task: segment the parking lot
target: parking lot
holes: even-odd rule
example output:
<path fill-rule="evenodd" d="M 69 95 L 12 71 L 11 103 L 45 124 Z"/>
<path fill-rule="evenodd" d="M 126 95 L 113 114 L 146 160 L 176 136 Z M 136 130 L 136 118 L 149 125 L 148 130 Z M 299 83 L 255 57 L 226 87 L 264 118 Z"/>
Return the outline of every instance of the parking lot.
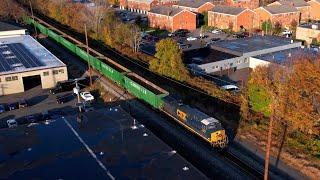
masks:
<path fill-rule="evenodd" d="M 76 101 L 76 96 L 72 99 L 64 104 L 57 104 L 55 98 L 58 95 L 52 95 L 47 91 L 37 87 L 23 93 L 0 97 L 0 103 L 7 103 L 25 98 L 29 106 L 23 108 L 5 112 L 0 115 L 1 128 L 0 131 L 0 178 L 31 179 L 93 179 L 111 178 L 115 177 L 121 179 L 136 179 L 147 178 L 158 179 L 169 178 L 190 179 L 205 178 L 205 176 L 196 169 L 173 150 L 156 137 L 137 120 L 135 120 L 115 102 L 108 104 L 98 101 L 93 103 L 95 108 L 93 111 L 82 113 L 82 119 L 78 115 L 78 110 L 75 105 Z M 18 123 L 18 127 L 10 128 L 6 127 L 6 119 L 18 118 L 36 113 L 40 113 L 45 110 L 49 110 L 51 116 L 50 120 L 23 124 Z M 61 94 L 73 93 L 69 91 Z M 110 98 L 115 97 L 110 94 Z"/>
<path fill-rule="evenodd" d="M 150 55 L 154 55 L 156 53 L 155 50 L 155 46 L 158 41 L 165 38 L 171 38 L 175 40 L 182 51 L 187 51 L 202 48 L 217 41 L 228 40 L 234 39 L 235 37 L 229 35 L 223 32 L 212 33 L 212 31 L 202 31 L 202 33 L 201 33 L 201 29 L 194 30 L 196 31 L 186 33 L 183 35 L 176 35 L 173 33 L 165 33 L 161 34 L 161 36 L 154 35 L 152 31 L 148 33 L 144 33 L 144 35 L 141 42 L 140 49 L 143 52 Z M 162 35 L 164 34 L 168 34 L 166 36 Z M 202 38 L 201 39 L 201 34 L 202 34 Z"/>

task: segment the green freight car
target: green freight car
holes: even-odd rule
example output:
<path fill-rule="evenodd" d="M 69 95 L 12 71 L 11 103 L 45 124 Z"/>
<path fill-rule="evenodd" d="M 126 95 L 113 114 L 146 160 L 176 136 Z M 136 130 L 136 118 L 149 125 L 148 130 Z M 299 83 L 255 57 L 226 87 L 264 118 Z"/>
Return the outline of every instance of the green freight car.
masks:
<path fill-rule="evenodd" d="M 159 110 L 163 103 L 162 97 L 166 96 L 168 93 L 164 90 L 157 86 L 146 80 L 134 73 L 129 73 L 131 74 L 127 74 L 124 78 L 125 83 L 124 84 L 126 90 L 138 98 L 141 99 L 151 105 L 155 108 Z"/>

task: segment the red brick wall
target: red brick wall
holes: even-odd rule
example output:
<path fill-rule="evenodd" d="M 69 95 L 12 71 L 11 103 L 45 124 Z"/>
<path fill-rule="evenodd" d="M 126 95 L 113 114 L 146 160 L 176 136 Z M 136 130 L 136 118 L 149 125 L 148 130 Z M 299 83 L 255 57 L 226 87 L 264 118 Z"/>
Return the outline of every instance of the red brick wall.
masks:
<path fill-rule="evenodd" d="M 304 6 L 306 7 L 302 7 L 296 8 L 300 11 L 301 15 L 301 21 L 305 21 L 304 22 L 308 21 L 309 18 L 310 20 L 310 13 L 311 7 L 309 6 Z"/>
<path fill-rule="evenodd" d="M 318 3 L 313 0 L 312 0 L 307 3 L 309 3 L 311 7 L 310 11 L 310 15 L 311 19 L 318 20 L 320 20 L 320 3 Z"/>
<path fill-rule="evenodd" d="M 150 4 L 143 3 L 139 2 L 129 1 L 128 2 L 127 6 L 129 10 L 130 8 L 134 9 L 137 9 L 146 11 L 150 11 Z"/>
<path fill-rule="evenodd" d="M 299 22 L 300 12 L 298 12 L 294 13 L 282 14 L 277 15 L 273 15 L 271 19 L 271 21 L 274 25 L 277 21 L 278 22 L 283 26 L 281 27 L 285 27 L 287 28 L 291 27 L 291 24 L 293 20 L 297 22 L 297 23 Z"/>
<path fill-rule="evenodd" d="M 229 29 L 230 25 L 231 23 L 233 27 L 233 30 L 236 30 L 236 16 L 234 16 L 223 14 L 217 13 L 210 11 L 208 13 L 208 26 L 216 27 L 220 29 Z"/>
<path fill-rule="evenodd" d="M 238 15 L 237 19 L 237 23 L 236 26 L 235 31 L 239 31 L 240 29 L 241 24 L 245 29 L 250 30 L 252 30 L 254 26 L 254 19 L 255 13 L 249 10 L 246 10 L 246 11 Z"/>
<path fill-rule="evenodd" d="M 300 12 L 296 12 L 292 13 L 282 14 L 272 15 L 268 13 L 268 12 L 261 8 L 255 10 L 258 23 L 257 24 L 257 28 L 261 28 L 262 23 L 270 19 L 274 26 L 278 21 L 283 27 L 289 28 L 291 25 L 291 23 L 294 19 L 297 23 L 299 22 Z"/>
<path fill-rule="evenodd" d="M 198 13 L 201 13 L 206 12 L 213 9 L 214 7 L 215 6 L 211 3 L 205 3 L 204 5 L 200 6 L 197 10 Z"/>
<path fill-rule="evenodd" d="M 165 29 L 169 31 L 172 31 L 172 18 L 169 16 L 162 15 L 151 13 L 149 12 L 148 14 L 149 26 L 155 28 Z"/>
<path fill-rule="evenodd" d="M 251 10 L 258 8 L 259 6 L 259 0 L 225 0 L 225 4 L 228 6 L 230 6 L 239 7 L 253 9 Z"/>
<path fill-rule="evenodd" d="M 173 16 L 173 27 L 172 31 L 175 31 L 179 29 L 186 29 L 192 31 L 196 29 L 196 14 L 193 13 L 189 11 L 183 11 Z"/>

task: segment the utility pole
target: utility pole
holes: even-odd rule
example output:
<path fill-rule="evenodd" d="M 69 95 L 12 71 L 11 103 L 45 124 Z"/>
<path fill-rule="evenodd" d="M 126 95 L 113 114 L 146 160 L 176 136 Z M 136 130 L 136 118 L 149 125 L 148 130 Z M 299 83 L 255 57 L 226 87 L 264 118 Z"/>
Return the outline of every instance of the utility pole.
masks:
<path fill-rule="evenodd" d="M 76 84 L 76 88 L 77 94 L 76 92 L 77 96 L 77 101 L 79 109 L 79 112 L 81 112 L 80 102 L 81 104 L 80 99 L 80 97 L 79 92 L 80 94 L 80 89 L 78 84 L 78 80 L 76 78 L 75 82 Z"/>
<path fill-rule="evenodd" d="M 268 136 L 265 155 L 265 163 L 264 176 L 264 180 L 268 180 L 269 163 L 270 157 L 270 153 L 272 138 L 272 132 L 274 117 L 274 102 L 270 102 L 272 103 L 271 106 L 271 112 L 269 124 Z M 274 97 L 273 100 L 271 101 L 274 101 Z"/>
<path fill-rule="evenodd" d="M 35 25 L 35 21 L 33 11 L 31 0 L 29 0 L 29 3 L 32 17 L 34 23 L 33 23 L 36 36 L 37 38 L 37 30 Z"/>
<path fill-rule="evenodd" d="M 92 87 L 92 72 L 90 62 L 89 50 L 88 41 L 87 32 L 86 23 L 85 25 L 85 33 L 86 45 L 86 49 L 88 57 L 88 62 L 87 60 L 88 64 L 89 75 L 90 81 L 90 87 Z"/>

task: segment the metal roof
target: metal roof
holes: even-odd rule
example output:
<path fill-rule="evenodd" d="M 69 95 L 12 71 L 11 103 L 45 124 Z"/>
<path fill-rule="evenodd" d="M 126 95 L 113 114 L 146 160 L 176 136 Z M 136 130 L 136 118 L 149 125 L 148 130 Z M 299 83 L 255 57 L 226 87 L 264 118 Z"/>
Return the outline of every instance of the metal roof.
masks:
<path fill-rule="evenodd" d="M 301 57 L 309 57 L 314 58 L 319 57 L 320 53 L 319 54 L 319 49 L 313 50 L 315 49 L 309 48 L 300 48 L 300 47 L 298 48 L 288 49 L 286 50 L 270 53 L 257 56 L 253 57 L 255 58 L 275 63 L 280 64 L 286 63 L 287 61 L 292 59 L 295 58 L 295 59 Z"/>
<path fill-rule="evenodd" d="M 252 53 L 257 54 L 254 52 L 259 52 L 259 54 L 263 54 L 263 52 L 267 53 L 267 49 L 271 49 L 274 51 L 279 51 L 282 49 L 287 49 L 295 47 L 300 47 L 301 43 L 296 43 L 298 42 L 291 43 L 291 40 L 287 38 L 278 37 L 274 36 L 253 36 L 253 37 L 224 41 L 217 42 L 211 45 L 211 48 L 220 51 L 227 53 L 234 54 L 232 55 L 242 56 L 246 54 L 248 54 L 252 55 Z"/>
<path fill-rule="evenodd" d="M 218 5 L 219 6 L 215 6 L 212 10 L 213 12 L 227 14 L 233 15 L 237 15 L 246 10 L 245 8 L 237 7 L 226 6 L 222 6 Z"/>
<path fill-rule="evenodd" d="M 39 43 L 29 35 L 20 36 L 0 38 L 0 75 L 12 73 L 18 73 L 26 71 L 35 70 L 39 70 L 49 68 L 62 67 L 66 65 L 46 49 Z"/>
<path fill-rule="evenodd" d="M 212 1 L 210 0 L 181 0 L 178 2 L 178 6 L 182 6 L 194 8 L 198 8 L 204 4 L 208 2 L 212 3 Z"/>
<path fill-rule="evenodd" d="M 272 6 L 264 6 L 263 8 L 269 12 L 269 13 L 274 14 L 290 13 L 291 12 L 298 12 L 300 11 L 296 8 L 292 6 L 286 5 L 274 5 Z"/>
<path fill-rule="evenodd" d="M 5 31 L 18 30 L 22 30 L 25 28 L 23 28 L 9 24 L 8 23 L 0 22 L 0 31 Z"/>
<path fill-rule="evenodd" d="M 181 8 L 173 7 L 163 6 L 159 6 L 152 8 L 150 11 L 151 13 L 160 14 L 168 16 L 173 16 L 177 14 L 183 10 L 185 9 Z"/>

